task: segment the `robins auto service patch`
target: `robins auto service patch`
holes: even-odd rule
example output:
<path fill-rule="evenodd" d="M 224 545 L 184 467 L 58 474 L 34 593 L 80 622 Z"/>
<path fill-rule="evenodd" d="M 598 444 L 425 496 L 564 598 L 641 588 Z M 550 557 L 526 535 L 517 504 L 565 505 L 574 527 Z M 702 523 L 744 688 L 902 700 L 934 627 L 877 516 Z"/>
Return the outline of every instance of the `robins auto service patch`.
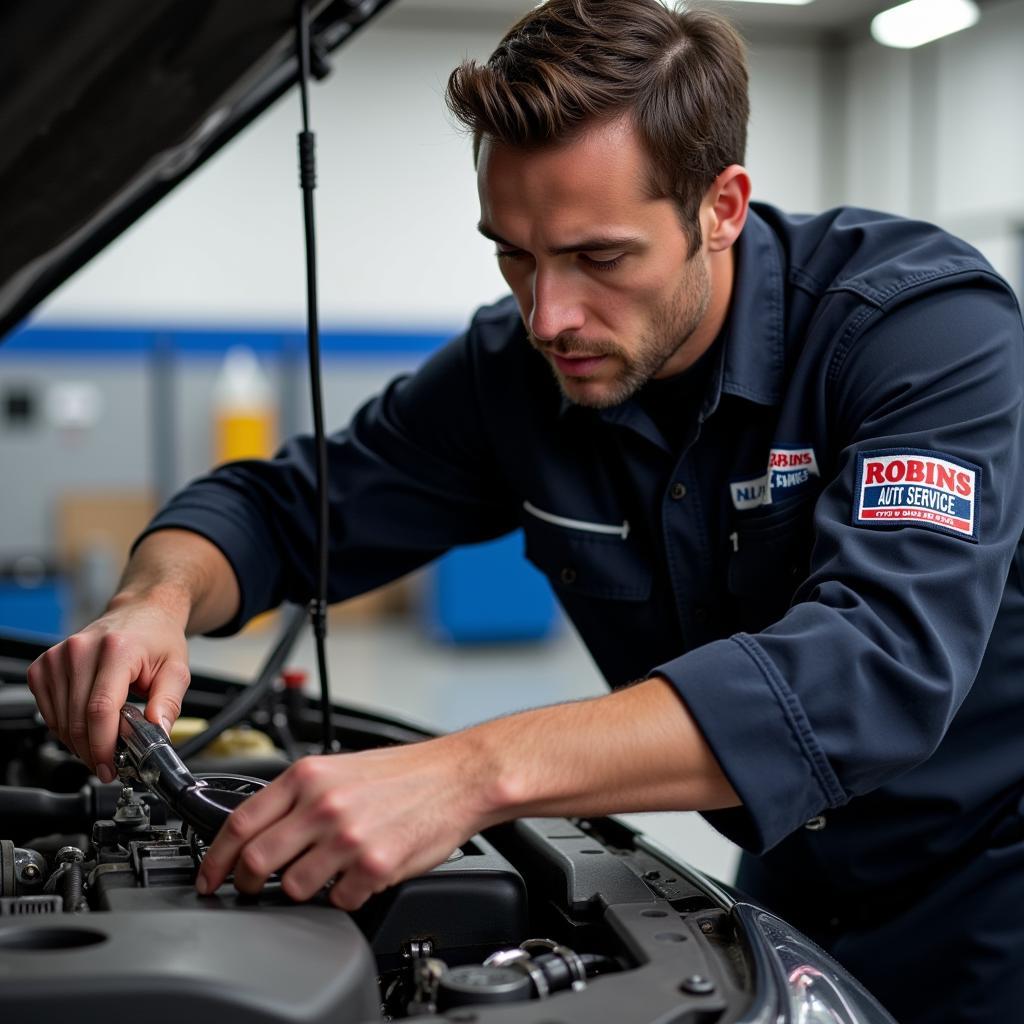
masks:
<path fill-rule="evenodd" d="M 934 451 L 900 448 L 858 453 L 853 513 L 853 525 L 911 525 L 929 527 L 978 542 L 977 499 L 981 470 L 979 466 Z"/>

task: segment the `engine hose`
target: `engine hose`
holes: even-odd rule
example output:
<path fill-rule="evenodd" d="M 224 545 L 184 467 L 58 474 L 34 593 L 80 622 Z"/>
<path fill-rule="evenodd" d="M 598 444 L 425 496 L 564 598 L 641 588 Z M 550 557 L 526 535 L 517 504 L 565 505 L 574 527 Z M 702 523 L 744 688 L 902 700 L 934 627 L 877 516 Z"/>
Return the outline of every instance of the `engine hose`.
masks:
<path fill-rule="evenodd" d="M 73 913 L 78 911 L 84 902 L 84 893 L 82 863 L 76 862 L 67 864 L 61 878 L 61 886 L 63 898 L 63 909 L 65 913 Z"/>
<path fill-rule="evenodd" d="M 55 830 L 58 826 L 65 831 L 85 830 L 91 828 L 93 805 L 89 786 L 74 794 L 56 793 L 47 790 L 21 787 L 3 787 L 0 791 L 0 819 L 3 823 L 5 833 L 18 839 Z"/>
<path fill-rule="evenodd" d="M 253 682 L 240 690 L 236 696 L 210 721 L 206 729 L 182 743 L 178 748 L 178 755 L 184 761 L 203 750 L 227 729 L 236 725 L 268 696 L 276 682 L 288 656 L 306 622 L 306 610 L 300 607 L 289 608 L 284 617 L 284 624 L 278 639 Z"/>

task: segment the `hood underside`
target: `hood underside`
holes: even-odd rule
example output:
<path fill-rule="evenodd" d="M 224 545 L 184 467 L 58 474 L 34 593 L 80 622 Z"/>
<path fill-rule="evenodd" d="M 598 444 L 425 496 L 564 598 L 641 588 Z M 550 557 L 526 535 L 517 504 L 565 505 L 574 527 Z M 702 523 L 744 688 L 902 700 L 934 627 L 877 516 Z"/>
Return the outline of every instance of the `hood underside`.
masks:
<path fill-rule="evenodd" d="M 294 0 L 148 0 L 144 5 L 118 0 L 46 0 L 18 0 L 0 7 L 0 340 L 45 297 L 298 81 Z M 327 69 L 321 57 L 341 44 L 392 0 L 310 0 L 315 71 Z"/>

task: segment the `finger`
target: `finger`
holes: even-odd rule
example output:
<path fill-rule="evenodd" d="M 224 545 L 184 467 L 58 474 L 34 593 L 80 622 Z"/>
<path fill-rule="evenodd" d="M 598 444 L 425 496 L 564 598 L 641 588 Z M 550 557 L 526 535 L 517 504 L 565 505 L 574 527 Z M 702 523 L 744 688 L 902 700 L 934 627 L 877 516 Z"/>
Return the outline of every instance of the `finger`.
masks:
<path fill-rule="evenodd" d="M 35 660 L 29 667 L 27 671 L 27 679 L 30 691 L 33 695 L 42 716 L 47 725 L 55 733 L 57 729 L 57 721 L 54 704 L 50 692 L 50 682 L 51 670 L 44 654 Z"/>
<path fill-rule="evenodd" d="M 286 776 L 282 776 L 246 800 L 229 815 L 206 854 L 196 880 L 196 886 L 199 892 L 204 894 L 217 888 L 232 871 L 241 850 L 251 839 L 283 817 L 292 809 L 295 797 Z"/>
<path fill-rule="evenodd" d="M 68 730 L 68 691 L 69 687 L 67 666 L 66 641 L 51 652 L 50 663 L 49 691 L 53 702 L 56 725 L 55 730 L 61 741 L 70 750 L 74 751 Z"/>
<path fill-rule="evenodd" d="M 67 731 L 73 749 L 77 755 L 91 767 L 95 765 L 89 751 L 89 729 L 87 717 L 87 708 L 99 658 L 99 650 L 95 644 L 80 636 L 74 635 L 64 642 L 64 656 L 67 678 L 66 696 L 67 706 Z"/>
<path fill-rule="evenodd" d="M 260 891 L 272 873 L 294 861 L 314 844 L 318 836 L 311 822 L 304 826 L 296 819 L 300 816 L 293 811 L 248 842 L 240 852 L 234 872 L 234 884 L 241 893 L 254 894 Z M 313 893 L 331 875 L 329 870 L 314 888 Z"/>
<path fill-rule="evenodd" d="M 334 878 L 342 875 L 351 865 L 356 855 L 356 849 L 342 837 L 337 835 L 310 845 L 309 849 L 285 870 L 282 876 L 282 888 L 291 899 L 300 902 L 310 899 Z"/>
<path fill-rule="evenodd" d="M 90 758 L 103 781 L 112 781 L 116 773 L 113 766 L 113 762 L 120 721 L 120 710 L 127 700 L 129 688 L 136 671 L 135 664 L 123 656 L 115 656 L 101 661 L 91 691 L 87 699 L 84 716 L 87 723 L 87 742 Z"/>
<path fill-rule="evenodd" d="M 357 910 L 372 896 L 400 880 L 399 877 L 390 878 L 390 871 L 364 857 L 343 873 L 338 881 L 331 888 L 329 897 L 331 904 L 348 911 Z"/>
<path fill-rule="evenodd" d="M 148 720 L 161 726 L 169 736 L 174 723 L 180 715 L 184 696 L 190 681 L 190 673 L 187 663 L 173 659 L 165 662 L 153 679 L 148 691 L 145 715 Z"/>

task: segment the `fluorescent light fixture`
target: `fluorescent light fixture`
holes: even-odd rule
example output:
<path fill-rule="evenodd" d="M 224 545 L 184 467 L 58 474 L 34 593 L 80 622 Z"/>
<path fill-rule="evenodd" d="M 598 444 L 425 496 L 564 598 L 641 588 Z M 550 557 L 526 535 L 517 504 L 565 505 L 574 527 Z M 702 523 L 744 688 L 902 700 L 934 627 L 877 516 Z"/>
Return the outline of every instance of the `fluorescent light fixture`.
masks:
<path fill-rule="evenodd" d="M 979 19 L 979 10 L 974 0 L 911 0 L 878 14 L 871 22 L 871 34 L 875 40 L 883 45 L 900 48 L 911 48 L 923 45 L 942 37 L 973 26 Z"/>

